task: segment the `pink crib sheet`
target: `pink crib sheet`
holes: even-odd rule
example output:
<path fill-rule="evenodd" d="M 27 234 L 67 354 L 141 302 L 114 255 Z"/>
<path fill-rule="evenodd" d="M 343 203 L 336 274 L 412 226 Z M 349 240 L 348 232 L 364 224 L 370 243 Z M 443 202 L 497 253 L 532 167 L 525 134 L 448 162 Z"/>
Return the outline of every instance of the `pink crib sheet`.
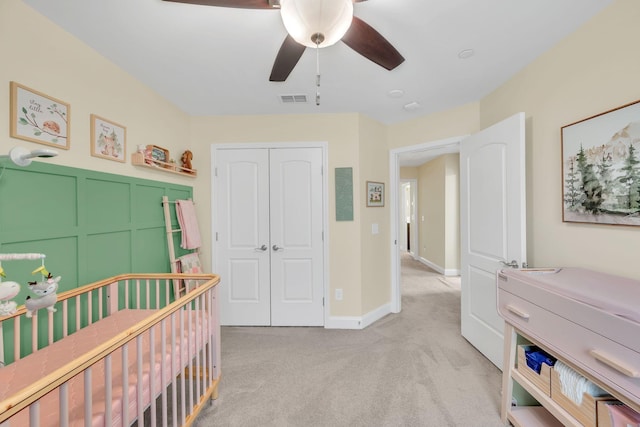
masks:
<path fill-rule="evenodd" d="M 11 392 L 22 389 L 56 369 L 58 369 L 151 315 L 156 310 L 121 310 L 43 349 L 0 370 L 0 400 L 8 397 Z M 133 420 L 137 414 L 137 385 L 143 386 L 143 405 L 149 405 L 152 393 L 155 397 L 161 390 L 161 366 L 164 361 L 167 384 L 171 383 L 172 379 L 188 362 L 188 331 L 182 336 L 176 336 L 176 371 L 172 370 L 170 322 L 167 322 L 167 354 L 161 355 L 159 351 L 161 347 L 160 326 L 155 328 L 155 343 L 156 353 L 153 369 L 151 367 L 149 343 L 150 332 L 143 333 L 143 379 L 138 381 L 136 364 L 137 354 L 135 339 L 129 343 L 127 360 L 129 376 L 127 389 L 128 395 L 129 421 Z M 105 426 L 105 367 L 102 361 L 92 366 L 92 426 Z M 112 352 L 112 426 L 122 426 L 122 417 L 123 389 L 122 384 L 122 349 Z M 71 426 L 84 426 L 84 379 L 81 373 L 69 381 L 69 417 Z M 40 400 L 40 418 L 42 426 L 57 426 L 59 418 L 59 406 L 58 391 L 55 390 Z M 197 325 L 191 332 L 191 355 L 196 352 L 195 335 L 203 336 L 195 312 L 192 325 Z M 11 426 L 28 425 L 28 413 L 25 409 L 11 419 Z M 154 393 L 150 389 L 150 377 L 152 371 L 155 381 Z M 185 328 L 187 328 L 187 320 L 185 316 Z"/>

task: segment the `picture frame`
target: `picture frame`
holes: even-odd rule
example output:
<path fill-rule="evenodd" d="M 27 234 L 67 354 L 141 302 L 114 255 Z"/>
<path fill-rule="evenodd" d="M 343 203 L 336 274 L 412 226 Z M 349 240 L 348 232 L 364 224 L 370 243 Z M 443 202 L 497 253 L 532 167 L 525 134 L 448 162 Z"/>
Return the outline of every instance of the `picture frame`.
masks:
<path fill-rule="evenodd" d="M 92 156 L 120 162 L 126 162 L 126 127 L 94 114 L 90 114 L 90 123 L 91 135 L 90 139 Z"/>
<path fill-rule="evenodd" d="M 384 189 L 385 185 L 384 183 L 371 181 L 366 181 L 367 191 L 367 207 L 383 207 L 384 205 L 385 193 Z"/>
<path fill-rule="evenodd" d="M 171 160 L 170 153 L 168 149 L 155 145 L 150 144 L 146 146 L 145 156 L 147 163 L 156 165 L 164 168 L 171 169 L 175 166 L 170 163 Z"/>
<path fill-rule="evenodd" d="M 563 222 L 635 226 L 640 226 L 640 100 L 638 100 L 562 127 L 561 132 Z"/>
<path fill-rule="evenodd" d="M 165 148 L 155 145 L 148 145 L 147 147 L 150 151 L 150 157 L 155 161 L 165 162 L 169 162 L 170 159 L 169 150 Z"/>
<path fill-rule="evenodd" d="M 70 146 L 70 105 L 65 102 L 11 80 L 10 85 L 10 136 L 16 138 L 68 150 Z"/>

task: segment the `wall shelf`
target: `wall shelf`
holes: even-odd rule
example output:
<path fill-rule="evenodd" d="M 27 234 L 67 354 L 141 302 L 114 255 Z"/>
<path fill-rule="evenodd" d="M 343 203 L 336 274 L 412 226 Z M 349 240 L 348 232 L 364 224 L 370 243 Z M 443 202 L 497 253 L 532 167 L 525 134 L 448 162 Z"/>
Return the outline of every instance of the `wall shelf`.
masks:
<path fill-rule="evenodd" d="M 132 165 L 137 166 L 146 167 L 151 169 L 195 178 L 197 175 L 197 170 L 185 168 L 176 164 L 150 159 L 145 159 L 144 154 L 136 152 L 132 154 Z"/>

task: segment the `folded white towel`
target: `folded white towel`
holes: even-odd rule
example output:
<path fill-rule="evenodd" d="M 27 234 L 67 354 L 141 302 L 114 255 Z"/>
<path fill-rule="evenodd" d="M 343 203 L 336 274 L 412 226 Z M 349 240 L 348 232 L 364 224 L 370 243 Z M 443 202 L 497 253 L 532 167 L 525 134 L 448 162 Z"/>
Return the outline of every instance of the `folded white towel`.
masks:
<path fill-rule="evenodd" d="M 562 393 L 578 405 L 581 405 L 584 393 L 588 393 L 590 395 L 595 397 L 607 395 L 608 393 L 586 378 L 565 364 L 558 360 L 554 366 L 554 370 L 558 372 L 560 380 Z"/>

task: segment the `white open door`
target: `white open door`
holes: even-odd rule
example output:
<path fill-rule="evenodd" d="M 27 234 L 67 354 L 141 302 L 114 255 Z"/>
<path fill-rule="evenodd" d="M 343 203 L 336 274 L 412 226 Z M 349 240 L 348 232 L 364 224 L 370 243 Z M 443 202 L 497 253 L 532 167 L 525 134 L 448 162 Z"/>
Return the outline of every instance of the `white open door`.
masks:
<path fill-rule="evenodd" d="M 461 306 L 461 330 L 464 337 L 499 368 L 502 369 L 504 324 L 496 309 L 497 292 L 495 274 L 497 269 L 504 267 L 503 262 L 515 261 L 515 267 L 526 261 L 525 163 L 525 113 L 519 113 L 462 141 L 460 147 L 460 178 L 461 274 L 462 291 Z"/>

